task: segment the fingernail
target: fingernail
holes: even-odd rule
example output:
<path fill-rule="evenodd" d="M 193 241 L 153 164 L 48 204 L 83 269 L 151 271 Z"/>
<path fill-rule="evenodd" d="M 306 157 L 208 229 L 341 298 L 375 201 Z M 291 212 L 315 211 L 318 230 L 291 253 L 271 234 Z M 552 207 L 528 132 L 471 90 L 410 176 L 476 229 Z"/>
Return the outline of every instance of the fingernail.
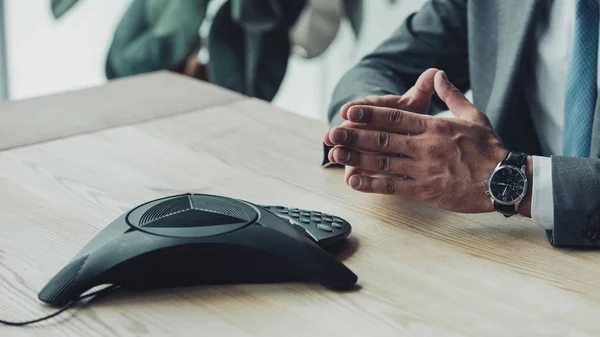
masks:
<path fill-rule="evenodd" d="M 345 162 L 349 161 L 350 157 L 350 152 L 344 149 L 339 148 L 338 151 L 338 155 L 341 161 Z"/>
<path fill-rule="evenodd" d="M 340 143 L 346 140 L 347 136 L 347 134 L 345 130 L 339 129 L 334 129 L 333 134 L 332 140 L 336 143 Z"/>
<path fill-rule="evenodd" d="M 352 188 L 358 188 L 360 186 L 361 180 L 359 176 L 355 175 L 351 177 L 350 176 L 349 182 Z"/>
<path fill-rule="evenodd" d="M 449 82 L 449 81 L 445 72 L 443 71 L 441 71 L 441 75 L 443 79 L 447 82 Z"/>
<path fill-rule="evenodd" d="M 362 120 L 363 114 L 362 110 L 359 108 L 352 108 L 349 114 L 349 118 L 351 121 L 355 121 L 357 122 Z"/>

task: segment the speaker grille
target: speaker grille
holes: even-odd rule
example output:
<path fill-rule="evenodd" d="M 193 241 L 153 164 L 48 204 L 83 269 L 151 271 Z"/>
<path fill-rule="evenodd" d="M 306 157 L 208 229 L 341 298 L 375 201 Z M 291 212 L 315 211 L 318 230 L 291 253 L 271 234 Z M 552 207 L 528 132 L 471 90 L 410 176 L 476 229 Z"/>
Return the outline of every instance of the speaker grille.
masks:
<path fill-rule="evenodd" d="M 131 226 L 147 233 L 169 237 L 194 237 L 213 236 L 233 231 L 248 226 L 259 218 L 259 214 L 252 204 L 239 200 L 215 195 L 191 194 L 179 195 L 158 199 L 141 205 L 129 212 L 126 217 L 127 223 Z"/>
<path fill-rule="evenodd" d="M 56 305 L 61 305 L 66 304 L 69 300 L 74 299 L 75 296 L 70 296 L 69 291 L 71 286 L 78 276 L 80 271 L 88 257 L 88 255 L 86 255 L 71 263 L 63 269 L 56 275 L 52 279 L 40 292 L 38 298 L 44 302 Z"/>
<path fill-rule="evenodd" d="M 170 199 L 154 206 L 147 210 L 142 216 L 139 223 L 139 226 L 143 226 L 154 221 L 161 219 L 165 217 L 186 211 L 191 210 L 190 200 L 188 196 L 182 196 L 176 198 Z"/>
<path fill-rule="evenodd" d="M 193 208 L 196 210 L 221 214 L 245 221 L 250 221 L 251 217 L 243 208 L 239 206 L 222 199 L 214 200 L 206 199 L 200 200 L 193 200 Z"/>

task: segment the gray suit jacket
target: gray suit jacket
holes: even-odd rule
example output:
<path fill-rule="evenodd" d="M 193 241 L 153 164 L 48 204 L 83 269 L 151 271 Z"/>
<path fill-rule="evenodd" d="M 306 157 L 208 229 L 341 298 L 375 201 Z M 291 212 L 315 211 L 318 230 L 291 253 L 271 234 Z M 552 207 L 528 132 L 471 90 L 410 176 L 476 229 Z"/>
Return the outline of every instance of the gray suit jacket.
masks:
<path fill-rule="evenodd" d="M 522 79 L 530 74 L 527 54 L 536 43 L 532 34 L 537 20 L 542 20 L 543 7 L 552 2 L 545 0 L 486 0 L 478 1 L 456 0 L 430 0 L 417 12 L 408 17 L 392 36 L 362 60 L 342 78 L 335 90 L 329 112 L 329 121 L 332 126 L 340 123 L 339 111 L 342 105 L 351 100 L 371 95 L 401 94 L 411 87 L 422 72 L 431 67 L 445 70 L 450 80 L 464 92 L 472 88 L 474 104 L 487 114 L 507 149 L 521 151 L 531 154 L 540 154 L 540 145 L 529 112 Z M 552 157 L 553 194 L 555 223 L 554 230 L 547 232 L 550 243 L 557 246 L 600 247 L 600 156 L 600 114 L 597 109 L 594 121 L 591 158 Z M 446 109 L 438 99 L 433 109 Z"/>

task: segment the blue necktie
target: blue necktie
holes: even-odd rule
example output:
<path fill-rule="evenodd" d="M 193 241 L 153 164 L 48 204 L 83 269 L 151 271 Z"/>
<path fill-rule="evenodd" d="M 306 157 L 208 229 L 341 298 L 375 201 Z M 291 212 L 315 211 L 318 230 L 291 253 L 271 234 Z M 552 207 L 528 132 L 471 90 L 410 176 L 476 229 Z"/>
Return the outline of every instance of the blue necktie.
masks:
<path fill-rule="evenodd" d="M 596 102 L 598 74 L 598 47 L 600 19 L 598 0 L 576 0 L 576 17 L 572 53 L 566 83 L 566 88 L 563 151 L 564 156 L 589 157 L 590 152 L 592 128 Z"/>

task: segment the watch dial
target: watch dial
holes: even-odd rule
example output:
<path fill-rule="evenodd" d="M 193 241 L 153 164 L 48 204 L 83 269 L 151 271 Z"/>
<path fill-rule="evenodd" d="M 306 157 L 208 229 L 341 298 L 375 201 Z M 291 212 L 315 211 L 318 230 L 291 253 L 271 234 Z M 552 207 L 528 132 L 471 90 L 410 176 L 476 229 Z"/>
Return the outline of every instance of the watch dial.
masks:
<path fill-rule="evenodd" d="M 490 186 L 490 190 L 493 197 L 498 200 L 503 202 L 510 203 L 519 199 L 525 188 L 525 178 L 521 171 L 517 169 L 509 167 L 504 167 L 496 172 L 491 179 Z"/>

